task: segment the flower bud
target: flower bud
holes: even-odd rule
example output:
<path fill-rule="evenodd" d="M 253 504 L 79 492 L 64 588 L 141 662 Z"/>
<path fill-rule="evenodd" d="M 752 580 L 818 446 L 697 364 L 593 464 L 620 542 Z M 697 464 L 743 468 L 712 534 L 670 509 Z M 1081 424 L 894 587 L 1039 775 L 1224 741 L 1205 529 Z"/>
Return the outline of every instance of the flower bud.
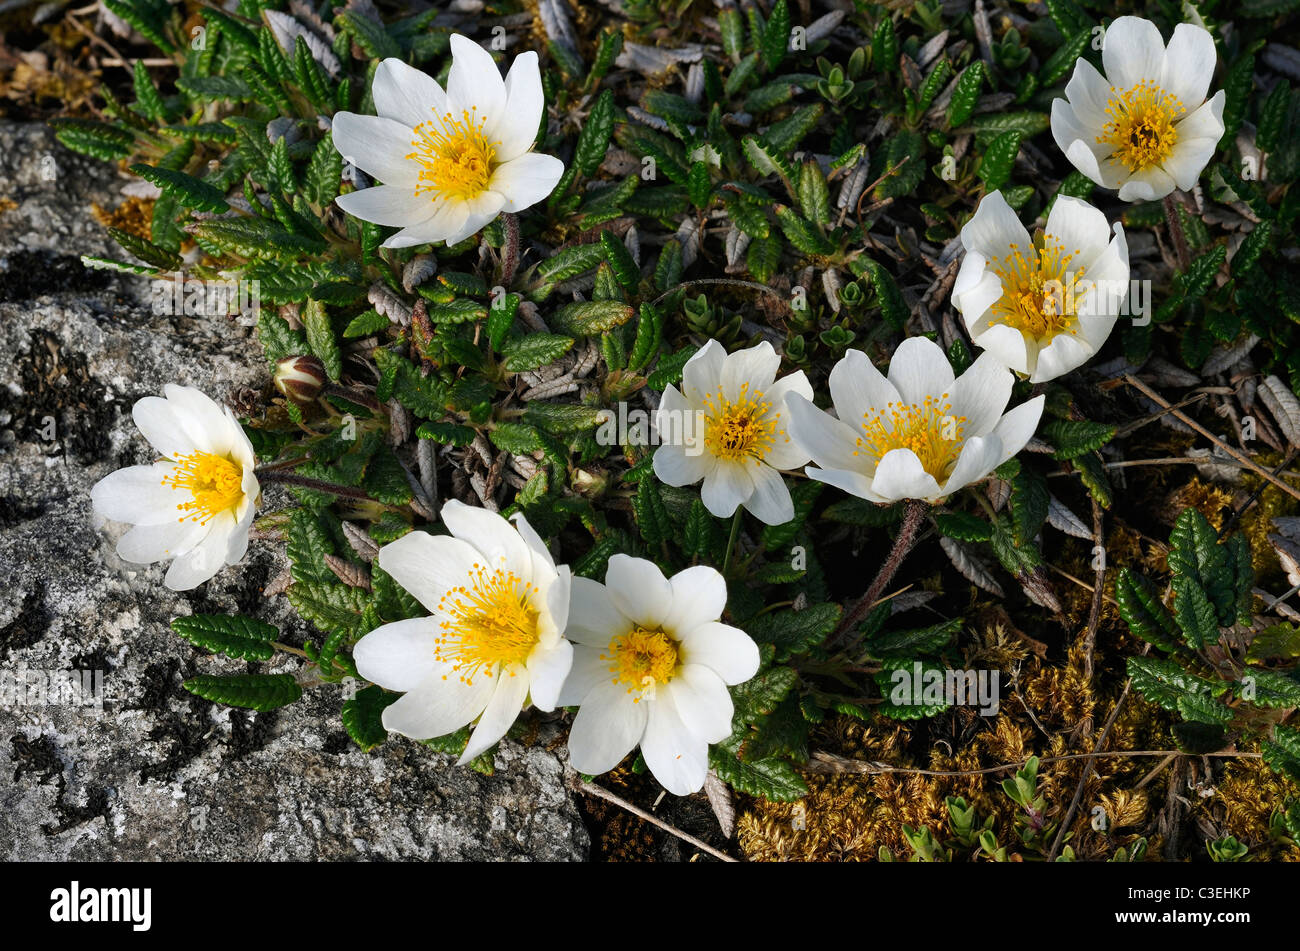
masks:
<path fill-rule="evenodd" d="M 298 404 L 303 405 L 313 402 L 320 394 L 327 381 L 327 375 L 322 362 L 313 355 L 298 355 L 284 358 L 278 361 L 274 375 L 274 385 L 285 397 Z"/>

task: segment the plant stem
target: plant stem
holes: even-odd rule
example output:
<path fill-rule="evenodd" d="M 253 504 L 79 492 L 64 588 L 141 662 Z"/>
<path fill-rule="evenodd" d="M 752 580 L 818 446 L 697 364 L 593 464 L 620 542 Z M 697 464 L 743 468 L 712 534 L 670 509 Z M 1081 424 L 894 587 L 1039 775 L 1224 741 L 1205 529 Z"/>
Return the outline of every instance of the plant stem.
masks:
<path fill-rule="evenodd" d="M 326 382 L 322 388 L 322 395 L 334 395 L 367 408 L 376 412 L 382 412 L 385 408 L 377 400 L 359 390 L 331 382 Z"/>
<path fill-rule="evenodd" d="M 888 556 L 864 595 L 843 618 L 831 639 L 838 638 L 850 630 L 865 617 L 890 581 L 915 543 L 922 521 L 929 508 L 928 502 L 909 498 L 905 504 L 905 513 L 900 532 Z"/>
<path fill-rule="evenodd" d="M 731 529 L 723 564 L 722 572 L 725 579 L 728 575 L 732 555 L 736 545 L 740 527 L 743 510 L 743 508 L 738 506 L 733 517 Z"/>
<path fill-rule="evenodd" d="M 1185 272 L 1190 264 L 1190 253 L 1178 209 L 1178 203 L 1175 198 L 1175 193 L 1171 193 L 1162 200 L 1168 228 L 1173 242 L 1180 269 Z"/>
<path fill-rule="evenodd" d="M 254 472 L 262 483 L 268 482 L 296 486 L 348 498 L 367 501 L 372 501 L 368 495 L 361 489 L 333 484 L 282 470 L 269 469 Z"/>

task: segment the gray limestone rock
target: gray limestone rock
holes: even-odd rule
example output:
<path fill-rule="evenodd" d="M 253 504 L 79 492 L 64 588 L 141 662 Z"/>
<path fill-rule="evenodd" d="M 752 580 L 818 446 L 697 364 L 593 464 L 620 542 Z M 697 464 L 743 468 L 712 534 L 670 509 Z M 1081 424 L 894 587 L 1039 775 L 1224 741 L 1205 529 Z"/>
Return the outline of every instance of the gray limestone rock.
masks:
<path fill-rule="evenodd" d="M 216 706 L 181 689 L 185 676 L 243 670 L 244 664 L 195 651 L 168 629 L 173 616 L 199 612 L 241 612 L 276 623 L 290 644 L 312 635 L 280 596 L 264 600 L 260 591 L 284 566 L 280 551 L 254 540 L 248 560 L 191 593 L 174 593 L 162 587 L 163 568 L 125 565 L 112 551 L 118 529 L 94 527 L 87 494 L 94 482 L 115 468 L 148 460 L 150 451 L 130 420 L 130 405 L 169 382 L 187 382 L 220 399 L 243 387 L 263 387 L 268 377 L 250 327 L 234 319 L 154 314 L 147 283 L 139 279 L 82 269 L 81 253 L 123 258 L 90 215 L 90 203 L 117 206 L 126 176 L 64 150 L 43 126 L 0 122 L 0 196 L 18 204 L 0 215 L 0 329 L 7 359 L 0 363 L 0 826 L 0 857 L 12 860 L 287 859 L 583 859 L 590 848 L 587 831 L 565 784 L 566 765 L 548 747 L 555 725 L 539 721 L 534 745 L 503 743 L 492 778 L 454 767 L 450 758 L 398 737 L 367 755 L 349 740 L 338 719 L 342 687 L 309 688 L 302 702 L 265 714 Z M 102 671 L 102 703 L 88 705 L 35 688 L 71 671 Z M 262 672 L 295 671 L 301 662 L 289 655 L 258 666 Z M 287 501 L 268 491 L 271 508 Z"/>

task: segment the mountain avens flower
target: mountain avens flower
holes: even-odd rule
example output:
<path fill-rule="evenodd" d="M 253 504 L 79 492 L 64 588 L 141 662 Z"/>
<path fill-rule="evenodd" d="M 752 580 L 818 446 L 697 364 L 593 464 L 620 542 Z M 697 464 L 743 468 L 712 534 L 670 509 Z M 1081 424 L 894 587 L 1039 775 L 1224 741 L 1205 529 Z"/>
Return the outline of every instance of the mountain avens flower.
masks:
<path fill-rule="evenodd" d="M 654 455 L 654 471 L 659 479 L 671 486 L 689 485 L 703 480 L 702 501 L 714 516 L 729 517 L 741 504 L 766 524 L 781 524 L 794 518 L 792 499 L 779 471 L 802 467 L 810 459 L 787 434 L 788 413 L 785 404 L 786 394 L 797 393 L 811 400 L 813 391 L 802 370 L 776 381 L 780 357 L 769 343 L 763 342 L 754 347 L 728 355 L 720 343 L 712 339 L 684 365 L 681 391 L 667 385 L 654 424 L 662 443 Z"/>
<path fill-rule="evenodd" d="M 1014 376 L 992 353 L 984 353 L 957 379 L 940 345 L 922 336 L 904 339 L 891 360 L 887 379 L 861 351 L 849 350 L 830 372 L 829 388 L 838 419 L 797 395 L 789 397 L 790 433 L 817 464 L 804 470 L 811 477 L 873 502 L 888 503 L 904 499 L 936 501 L 985 476 L 1024 447 L 1037 427 L 1045 398 L 1040 395 L 1002 415 L 1011 394 Z"/>
<path fill-rule="evenodd" d="M 1005 365 L 1036 383 L 1056 378 L 1089 360 L 1107 339 L 1128 296 L 1130 272 L 1123 225 L 1115 223 L 1113 236 L 1104 214 L 1084 201 L 1066 196 L 1057 196 L 1043 231 L 1032 239 L 999 191 L 985 195 L 973 217 L 960 232 L 966 255 L 952 291 L 953 303 L 963 317 L 974 344 L 998 357 Z"/>
<path fill-rule="evenodd" d="M 98 482 L 90 491 L 94 511 L 101 517 L 134 525 L 118 542 L 117 555 L 129 562 L 144 564 L 172 560 L 164 581 L 172 590 L 190 590 L 214 576 L 225 565 L 238 563 L 246 553 L 251 522 L 261 497 L 252 445 L 232 413 L 195 388 L 170 384 L 165 387 L 165 397 L 145 397 L 133 406 L 133 417 L 138 429 L 163 459 L 155 463 L 119 469 Z"/>
<path fill-rule="evenodd" d="M 1215 151 L 1224 130 L 1222 115 L 1226 94 L 1221 90 L 1207 101 L 1206 97 L 1218 58 L 1213 38 L 1205 28 L 1187 23 L 1177 25 L 1167 48 L 1158 29 L 1150 20 L 1125 15 L 1114 20 L 1104 33 L 1102 55 L 1105 77 L 1081 57 L 1065 90 L 1066 97 L 1052 103 L 1051 127 L 1056 143 L 1079 171 L 1104 188 L 1117 189 L 1122 201 L 1159 200 L 1176 189 L 1191 189 Z"/>
<path fill-rule="evenodd" d="M 501 739 L 528 701 L 544 711 L 553 710 L 572 660 L 572 646 L 562 635 L 569 614 L 570 576 L 568 566 L 556 566 L 545 545 L 521 514 L 514 517 L 514 525 L 498 514 L 450 500 L 443 506 L 440 517 L 451 534 L 440 537 L 416 530 L 381 548 L 377 559 L 381 568 L 431 612 L 429 616 L 389 623 L 363 636 L 352 652 L 361 677 L 403 696 L 383 710 L 384 728 L 419 740 L 447 735 L 478 719 L 460 763 L 474 759 Z"/>
<path fill-rule="evenodd" d="M 336 201 L 345 212 L 367 221 L 403 229 L 384 241 L 385 247 L 398 248 L 437 242 L 453 245 L 480 230 L 500 213 L 520 211 L 549 196 L 563 173 L 563 164 L 553 156 L 531 152 L 545 107 L 536 52 L 519 54 L 503 80 L 489 52 L 462 35 L 451 36 L 452 62 L 445 92 L 433 78 L 395 58 L 385 59 L 376 70 L 372 90 L 377 116 L 340 112 L 333 117 L 333 145 L 349 161 L 385 184 L 339 196 Z"/>
<path fill-rule="evenodd" d="M 561 692 L 559 704 L 580 706 L 569 735 L 570 762 L 576 770 L 593 775 L 610 771 L 639 745 L 648 768 L 666 790 L 680 796 L 702 789 L 708 766 L 708 746 L 730 736 L 733 706 L 727 687 L 753 678 L 760 660 L 757 646 L 745 632 L 720 622 L 728 594 L 722 574 L 707 566 L 690 567 L 668 579 L 652 562 L 618 553 L 609 559 L 605 585 L 582 577 L 573 578 L 573 600 L 567 635 L 575 643 L 573 668 Z"/>

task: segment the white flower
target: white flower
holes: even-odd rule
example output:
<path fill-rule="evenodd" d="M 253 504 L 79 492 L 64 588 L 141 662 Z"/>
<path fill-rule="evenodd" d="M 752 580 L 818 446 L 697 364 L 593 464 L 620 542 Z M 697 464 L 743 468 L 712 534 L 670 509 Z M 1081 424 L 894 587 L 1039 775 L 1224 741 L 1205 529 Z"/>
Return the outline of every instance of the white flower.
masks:
<path fill-rule="evenodd" d="M 812 389 L 802 370 L 776 381 L 780 358 L 768 342 L 728 355 L 720 343 L 711 339 L 684 366 L 681 393 L 672 385 L 667 386 L 655 418 L 655 429 L 662 443 L 654 456 L 653 468 L 658 478 L 671 486 L 691 485 L 703 479 L 702 499 L 709 512 L 718 517 L 730 517 L 741 504 L 766 524 L 783 524 L 794 517 L 792 498 L 778 471 L 796 469 L 810 459 L 787 435 L 786 394 L 795 393 L 812 399 Z"/>
<path fill-rule="evenodd" d="M 791 418 L 790 434 L 821 468 L 810 466 L 805 471 L 813 478 L 875 503 L 887 503 L 909 498 L 936 501 L 985 476 L 1024 447 L 1036 429 L 1045 399 L 1040 395 L 1002 415 L 1012 389 L 1014 376 L 992 353 L 983 353 L 963 375 L 956 379 L 941 347 L 924 336 L 905 339 L 893 355 L 886 380 L 863 352 L 850 349 L 831 371 L 828 384 L 838 419 L 796 395 L 788 400 Z"/>
<path fill-rule="evenodd" d="M 1100 348 L 1112 331 L 1128 293 L 1130 275 L 1127 245 L 1121 223 L 1115 223 L 1113 240 L 1105 215 L 1084 201 L 1066 196 L 1057 196 L 1042 233 L 1033 239 L 997 190 L 983 198 L 974 217 L 962 228 L 961 239 L 967 253 L 953 288 L 953 304 L 962 315 L 974 343 L 1035 383 L 1053 379 L 1087 362 Z"/>
<path fill-rule="evenodd" d="M 339 196 L 336 201 L 348 214 L 378 224 L 403 228 L 384 242 L 385 247 L 398 248 L 444 241 L 450 246 L 479 231 L 502 211 L 518 212 L 549 196 L 563 173 L 563 163 L 555 157 L 531 152 L 545 106 L 536 52 L 518 55 L 504 81 L 490 54 L 471 39 L 455 34 L 450 38 L 453 60 L 445 92 L 433 78 L 393 57 L 383 61 L 376 71 L 372 91 L 377 117 L 340 111 L 333 118 L 333 142 L 341 156 L 386 184 Z"/>
<path fill-rule="evenodd" d="M 1102 52 L 1105 77 L 1081 57 L 1065 90 L 1066 98 L 1053 101 L 1050 125 L 1056 142 L 1077 169 L 1102 187 L 1119 190 L 1120 200 L 1159 200 L 1176 189 L 1191 189 L 1214 152 L 1225 128 L 1222 119 L 1225 95 L 1222 89 L 1207 101 L 1206 95 L 1218 59 L 1213 39 L 1206 29 L 1189 23 L 1178 24 L 1167 49 L 1157 27 L 1149 20 L 1127 15 L 1116 19 L 1105 31 Z"/>
<path fill-rule="evenodd" d="M 736 685 L 754 677 L 760 662 L 757 646 L 745 632 L 719 622 L 728 595 L 722 574 L 707 566 L 691 567 L 667 579 L 652 562 L 618 553 L 609 559 L 605 585 L 580 577 L 573 579 L 573 602 L 567 634 L 576 644 L 573 668 L 560 694 L 560 705 L 580 705 L 569 735 L 570 763 L 580 772 L 595 775 L 612 769 L 639 745 L 648 768 L 664 788 L 675 795 L 687 795 L 702 788 L 708 766 L 708 746 L 730 736 L 733 706 L 726 684 Z"/>
<path fill-rule="evenodd" d="M 261 497 L 252 446 L 233 414 L 193 387 L 166 385 L 165 398 L 145 397 L 133 406 L 133 418 L 140 432 L 163 458 L 160 462 L 117 470 L 95 484 L 90 493 L 94 510 L 101 517 L 134 525 L 117 544 L 117 553 L 126 561 L 143 564 L 172 559 L 164 584 L 174 590 L 190 590 L 214 576 L 225 564 L 238 564 L 247 550 L 250 525 Z"/>
<path fill-rule="evenodd" d="M 529 701 L 543 711 L 552 711 L 572 661 L 572 645 L 561 635 L 568 620 L 571 576 L 567 566 L 556 566 L 543 541 L 519 513 L 513 526 L 500 515 L 451 500 L 443 506 L 440 517 L 452 535 L 436 536 L 416 530 L 381 548 L 378 565 L 432 613 L 428 616 L 386 624 L 362 637 L 353 650 L 358 672 L 364 679 L 404 695 L 383 710 L 382 721 L 385 729 L 422 740 L 446 735 L 479 719 L 459 762 L 469 762 L 500 740 Z"/>

